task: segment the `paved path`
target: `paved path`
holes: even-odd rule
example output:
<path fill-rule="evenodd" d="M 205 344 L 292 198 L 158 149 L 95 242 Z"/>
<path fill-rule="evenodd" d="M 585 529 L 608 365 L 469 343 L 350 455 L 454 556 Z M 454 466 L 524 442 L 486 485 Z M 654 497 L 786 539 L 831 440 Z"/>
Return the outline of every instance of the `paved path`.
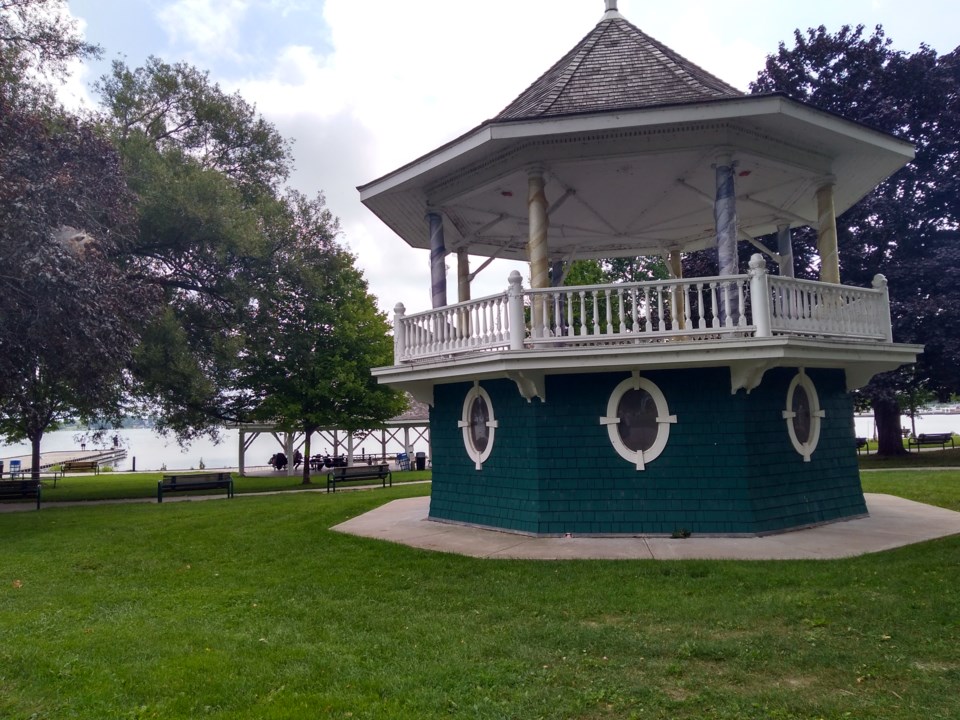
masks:
<path fill-rule="evenodd" d="M 552 538 L 528 536 L 427 520 L 430 498 L 421 497 L 397 500 L 333 527 L 335 531 L 396 542 L 419 548 L 486 558 L 542 559 L 726 559 L 756 560 L 841 558 L 887 550 L 919 542 L 960 534 L 960 513 L 887 495 L 865 494 L 870 516 L 794 531 L 761 537 L 694 537 L 683 539 L 660 537 L 623 537 L 617 538 L 571 537 Z"/>

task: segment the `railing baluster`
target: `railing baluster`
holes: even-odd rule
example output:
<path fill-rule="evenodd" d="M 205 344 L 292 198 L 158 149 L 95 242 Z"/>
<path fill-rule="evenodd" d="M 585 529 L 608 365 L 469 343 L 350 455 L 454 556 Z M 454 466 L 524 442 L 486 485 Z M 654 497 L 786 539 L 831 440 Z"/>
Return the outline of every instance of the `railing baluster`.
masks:
<path fill-rule="evenodd" d="M 587 335 L 587 327 L 586 323 L 587 321 L 586 295 L 585 291 L 580 291 L 579 295 L 580 299 L 580 335 L 584 337 Z"/>
<path fill-rule="evenodd" d="M 738 308 L 739 318 L 737 323 L 739 327 L 747 327 L 746 313 L 745 290 L 745 283 L 742 281 L 737 281 L 736 283 L 738 294 Z"/>
<path fill-rule="evenodd" d="M 625 320 L 625 313 L 624 296 L 623 287 L 617 289 L 618 305 L 618 334 L 624 334 L 626 325 Z"/>
<path fill-rule="evenodd" d="M 645 325 L 644 332 L 647 333 L 652 332 L 651 306 L 650 287 L 644 287 L 644 313 Z"/>
<path fill-rule="evenodd" d="M 604 291 L 603 295 L 605 306 L 605 325 L 603 329 L 602 335 L 609 335 L 613 334 L 612 325 L 612 307 L 610 290 L 608 289 Z"/>

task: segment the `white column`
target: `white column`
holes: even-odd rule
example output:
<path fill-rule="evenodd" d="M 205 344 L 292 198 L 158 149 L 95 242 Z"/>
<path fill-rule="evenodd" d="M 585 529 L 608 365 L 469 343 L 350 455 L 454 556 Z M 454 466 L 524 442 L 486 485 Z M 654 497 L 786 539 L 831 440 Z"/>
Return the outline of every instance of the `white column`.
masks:
<path fill-rule="evenodd" d="M 466 249 L 459 249 L 457 255 L 458 302 L 462 303 L 470 300 L 470 280 L 469 257 L 468 253 Z M 471 326 L 469 310 L 459 310 L 457 322 L 461 338 L 469 338 L 471 334 Z"/>
<path fill-rule="evenodd" d="M 890 313 L 888 282 L 887 278 L 881 274 L 876 274 L 872 282 L 872 287 L 877 290 L 881 290 L 883 294 L 883 310 L 878 320 L 885 323 L 886 339 L 887 342 L 893 342 L 891 314 Z"/>
<path fill-rule="evenodd" d="M 399 365 L 404 358 L 406 351 L 406 344 L 405 329 L 402 321 L 405 315 L 405 306 L 401 303 L 397 303 L 394 310 L 394 361 L 395 365 Z"/>
<path fill-rule="evenodd" d="M 765 259 L 760 253 L 752 254 L 749 264 L 752 322 L 755 327 L 755 337 L 772 337 L 770 310 L 770 293 L 768 285 L 768 276 Z"/>
<path fill-rule="evenodd" d="M 836 220 L 834 201 L 834 187 L 831 183 L 823 186 L 816 193 L 818 212 L 818 250 L 821 262 L 820 275 L 821 282 L 840 284 L 838 247 Z"/>
<path fill-rule="evenodd" d="M 680 325 L 685 325 L 686 302 L 684 286 L 675 286 L 672 294 L 673 302 L 675 307 L 677 320 Z M 682 253 L 678 250 L 668 253 L 668 267 L 671 277 L 678 280 L 683 278 L 682 261 Z M 682 329 L 688 329 L 684 326 Z M 680 329 L 675 327 L 674 330 Z"/>
<path fill-rule="evenodd" d="M 438 212 L 428 212 L 427 219 L 429 224 L 432 304 L 433 308 L 445 307 L 447 303 L 446 282 L 446 268 L 445 263 L 446 251 L 444 241 L 443 218 Z"/>
<path fill-rule="evenodd" d="M 546 288 L 550 286 L 549 279 L 549 267 L 547 238 L 549 223 L 547 212 L 547 202 L 544 189 L 545 183 L 542 171 L 532 170 L 528 179 L 528 203 L 529 233 L 528 252 L 531 269 L 531 288 Z"/>
<path fill-rule="evenodd" d="M 469 255 L 466 249 L 461 249 L 457 251 L 458 268 L 458 301 L 462 302 L 471 300 Z"/>
<path fill-rule="evenodd" d="M 548 207 L 544 189 L 545 183 L 542 171 L 531 169 L 528 180 L 528 205 L 529 233 L 528 252 L 531 274 L 531 288 L 550 288 L 549 274 L 548 237 L 549 221 L 547 211 Z M 540 333 L 544 325 L 543 308 L 541 302 L 534 302 L 532 309 L 532 329 L 534 337 Z"/>
<path fill-rule="evenodd" d="M 523 350 L 526 335 L 522 283 L 522 278 L 519 272 L 515 270 L 510 273 L 508 280 L 508 315 L 510 346 L 510 350 Z"/>

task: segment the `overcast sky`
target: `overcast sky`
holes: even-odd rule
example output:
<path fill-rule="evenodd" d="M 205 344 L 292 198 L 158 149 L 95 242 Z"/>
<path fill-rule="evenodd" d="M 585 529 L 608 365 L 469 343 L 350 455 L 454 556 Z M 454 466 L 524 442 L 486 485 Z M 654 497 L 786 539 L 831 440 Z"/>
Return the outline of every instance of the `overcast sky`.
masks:
<path fill-rule="evenodd" d="M 389 311 L 401 300 L 409 312 L 430 307 L 428 252 L 410 249 L 360 203 L 356 189 L 492 118 L 593 28 L 603 15 L 604 0 L 104 0 L 69 0 L 70 11 L 80 21 L 85 37 L 105 49 L 104 63 L 79 69 L 69 86 L 75 96 L 89 95 L 89 86 L 117 56 L 136 68 L 151 54 L 170 62 L 185 61 L 205 70 L 227 91 L 237 90 L 286 136 L 293 139 L 296 168 L 291 183 L 309 196 L 324 191 L 329 209 L 342 220 L 343 240 L 353 251 L 382 309 Z M 781 41 L 792 45 L 793 30 L 824 25 L 831 33 L 844 24 L 882 25 L 897 49 L 913 52 L 922 42 L 943 54 L 960 45 L 960 4 L 955 0 L 789 0 L 684 0 L 674 3 L 619 0 L 619 11 L 635 26 L 743 91 Z M 515 266 L 498 260 L 475 280 L 473 297 L 505 290 L 507 273 Z M 450 258 L 448 296 L 456 299 L 455 259 Z"/>

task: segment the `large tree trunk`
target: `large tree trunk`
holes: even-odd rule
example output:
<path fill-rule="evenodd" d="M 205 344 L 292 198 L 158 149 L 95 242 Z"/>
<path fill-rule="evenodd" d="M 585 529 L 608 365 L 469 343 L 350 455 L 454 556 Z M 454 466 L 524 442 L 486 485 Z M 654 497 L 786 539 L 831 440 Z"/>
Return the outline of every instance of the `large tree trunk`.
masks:
<path fill-rule="evenodd" d="M 314 430 L 313 428 L 305 428 L 304 433 L 305 432 L 303 450 L 303 464 L 302 485 L 312 484 L 310 468 L 311 448 L 311 437 Z"/>
<path fill-rule="evenodd" d="M 30 438 L 31 444 L 31 456 L 32 460 L 31 469 L 31 477 L 38 480 L 41 462 L 40 460 L 41 456 L 40 449 L 43 432 L 37 432 L 36 434 L 32 434 Z"/>
<path fill-rule="evenodd" d="M 899 405 L 895 398 L 873 398 L 872 403 L 878 438 L 878 456 L 885 456 L 889 457 L 905 455 L 906 451 L 903 446 L 900 420 L 901 416 Z"/>

